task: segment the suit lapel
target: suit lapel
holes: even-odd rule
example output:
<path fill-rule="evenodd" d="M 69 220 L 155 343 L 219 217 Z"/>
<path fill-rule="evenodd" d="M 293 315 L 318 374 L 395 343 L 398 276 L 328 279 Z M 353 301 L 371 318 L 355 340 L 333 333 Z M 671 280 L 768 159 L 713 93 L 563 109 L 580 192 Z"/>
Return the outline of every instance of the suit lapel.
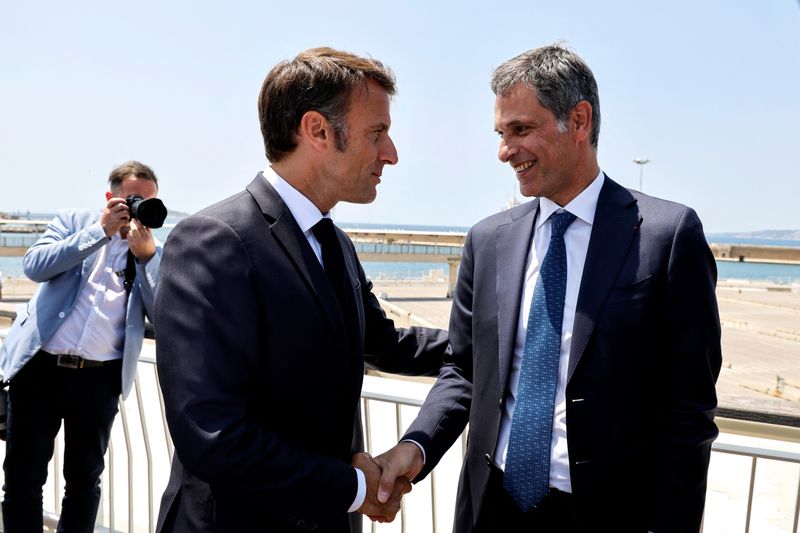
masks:
<path fill-rule="evenodd" d="M 538 198 L 523 206 L 520 218 L 513 218 L 515 212 L 512 212 L 512 220 L 507 224 L 498 226 L 496 245 L 496 277 L 498 318 L 499 384 L 502 391 L 507 382 L 513 358 L 514 349 L 527 256 L 533 234 L 535 216 L 538 209 Z"/>
<path fill-rule="evenodd" d="M 578 297 L 573 332 L 568 373 L 568 380 L 571 378 L 585 350 L 596 324 L 597 320 L 614 285 L 624 262 L 630 251 L 630 247 L 642 221 L 635 199 L 628 191 L 606 176 L 604 184 L 599 196 Z"/>
<path fill-rule="evenodd" d="M 273 187 L 267 182 L 261 172 L 246 188 L 258 204 L 268 223 L 273 235 L 297 269 L 308 288 L 322 307 L 332 326 L 335 336 L 343 348 L 347 346 L 346 329 L 336 297 L 318 260 L 290 211 Z"/>

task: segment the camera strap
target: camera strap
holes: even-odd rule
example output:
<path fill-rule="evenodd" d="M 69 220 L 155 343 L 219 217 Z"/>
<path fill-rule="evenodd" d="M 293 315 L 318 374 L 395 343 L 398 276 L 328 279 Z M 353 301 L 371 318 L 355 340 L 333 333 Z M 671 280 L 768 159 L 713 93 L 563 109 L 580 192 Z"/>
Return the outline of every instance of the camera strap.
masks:
<path fill-rule="evenodd" d="M 127 258 L 125 272 L 124 282 L 123 282 L 126 293 L 129 296 L 131 292 L 136 274 L 135 258 L 130 249 L 127 253 Z"/>

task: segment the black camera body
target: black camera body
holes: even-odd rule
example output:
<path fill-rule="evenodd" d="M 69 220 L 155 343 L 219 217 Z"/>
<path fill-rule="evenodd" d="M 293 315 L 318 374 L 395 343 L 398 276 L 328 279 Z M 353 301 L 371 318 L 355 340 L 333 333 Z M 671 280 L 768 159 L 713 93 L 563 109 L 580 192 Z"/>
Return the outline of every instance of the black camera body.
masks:
<path fill-rule="evenodd" d="M 141 224 L 149 228 L 158 228 L 162 227 L 167 215 L 167 209 L 161 200 L 157 198 L 150 198 L 146 199 L 139 195 L 134 194 L 128 196 L 125 200 L 129 210 L 131 219 L 138 219 Z"/>

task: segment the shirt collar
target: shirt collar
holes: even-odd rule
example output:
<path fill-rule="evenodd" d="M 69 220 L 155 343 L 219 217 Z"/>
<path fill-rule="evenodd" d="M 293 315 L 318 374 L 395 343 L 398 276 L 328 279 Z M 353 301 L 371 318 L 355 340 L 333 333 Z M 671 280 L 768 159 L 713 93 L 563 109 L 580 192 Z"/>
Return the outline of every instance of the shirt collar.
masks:
<path fill-rule="evenodd" d="M 601 169 L 597 177 L 577 196 L 565 206 L 563 208 L 591 226 L 593 222 L 599 196 L 605 177 Z M 538 229 L 555 212 L 562 209 L 558 204 L 547 198 L 541 197 L 539 203 L 539 213 L 535 227 Z"/>
<path fill-rule="evenodd" d="M 280 176 L 268 165 L 263 172 L 264 177 L 275 189 L 278 194 L 287 206 L 303 233 L 307 233 L 316 224 L 323 218 L 331 218 L 329 212 L 323 215 L 315 205 L 305 196 Z"/>

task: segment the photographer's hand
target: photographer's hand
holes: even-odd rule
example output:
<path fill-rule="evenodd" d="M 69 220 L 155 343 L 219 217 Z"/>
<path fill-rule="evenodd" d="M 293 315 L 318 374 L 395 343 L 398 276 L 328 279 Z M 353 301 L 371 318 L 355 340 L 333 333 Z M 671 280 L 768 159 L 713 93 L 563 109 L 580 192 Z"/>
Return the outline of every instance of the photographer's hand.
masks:
<path fill-rule="evenodd" d="M 100 223 L 107 237 L 110 238 L 115 234 L 120 231 L 121 228 L 126 227 L 130 217 L 129 211 L 124 198 L 113 197 L 109 197 L 105 208 L 102 213 L 100 219 Z"/>
<path fill-rule="evenodd" d="M 144 226 L 136 219 L 130 220 L 129 230 L 127 234 L 127 238 L 130 250 L 140 263 L 145 263 L 156 253 L 156 246 L 151 229 Z"/>

